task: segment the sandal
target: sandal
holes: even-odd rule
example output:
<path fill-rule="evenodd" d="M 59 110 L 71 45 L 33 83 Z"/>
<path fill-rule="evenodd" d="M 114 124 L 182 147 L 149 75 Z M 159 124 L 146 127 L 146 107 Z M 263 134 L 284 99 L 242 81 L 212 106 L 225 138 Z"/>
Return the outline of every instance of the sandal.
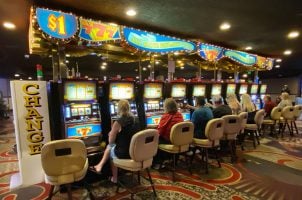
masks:
<path fill-rule="evenodd" d="M 101 171 L 97 171 L 95 167 L 96 166 L 91 166 L 90 165 L 89 170 L 97 174 L 101 175 L 103 173 Z"/>

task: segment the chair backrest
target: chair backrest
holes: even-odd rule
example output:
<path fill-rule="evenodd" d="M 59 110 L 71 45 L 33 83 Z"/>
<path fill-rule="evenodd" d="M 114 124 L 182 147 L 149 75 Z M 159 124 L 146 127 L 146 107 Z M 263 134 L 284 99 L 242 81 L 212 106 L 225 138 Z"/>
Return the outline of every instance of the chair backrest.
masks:
<path fill-rule="evenodd" d="M 265 110 L 263 109 L 261 109 L 257 111 L 255 115 L 254 120 L 258 127 L 261 127 L 262 124 L 265 116 Z"/>
<path fill-rule="evenodd" d="M 129 152 L 131 159 L 137 162 L 145 161 L 150 159 L 154 157 L 156 155 L 158 147 L 158 141 L 159 135 L 157 130 L 155 129 L 145 129 L 147 130 L 140 131 L 133 135 L 130 144 Z"/>
<path fill-rule="evenodd" d="M 247 123 L 248 116 L 248 112 L 242 112 L 238 115 L 240 119 L 241 129 L 242 131 L 244 129 Z"/>
<path fill-rule="evenodd" d="M 224 127 L 224 120 L 221 118 L 215 118 L 217 119 L 212 119 L 209 121 L 208 122 L 205 129 L 205 134 L 209 140 L 213 141 L 218 140 L 219 140 L 223 137 Z"/>
<path fill-rule="evenodd" d="M 240 117 L 237 115 L 226 115 L 221 118 L 224 120 L 225 123 L 224 126 L 224 134 L 227 135 L 236 135 L 240 132 L 241 128 L 241 124 Z"/>
<path fill-rule="evenodd" d="M 296 119 L 299 118 L 302 112 L 302 105 L 295 105 L 294 108 L 294 116 Z"/>
<path fill-rule="evenodd" d="M 282 110 L 282 108 L 280 107 L 274 107 L 271 112 L 270 116 L 272 120 L 279 120 L 281 116 Z"/>
<path fill-rule="evenodd" d="M 287 106 L 283 108 L 281 114 L 283 118 L 287 120 L 291 120 L 294 119 L 294 106 Z"/>
<path fill-rule="evenodd" d="M 191 122 L 181 122 L 172 126 L 170 134 L 170 140 L 173 145 L 181 146 L 183 145 L 187 145 L 191 143 L 192 143 L 194 131 L 194 124 Z"/>
<path fill-rule="evenodd" d="M 85 145 L 83 141 L 79 139 L 65 139 L 61 140 L 57 140 L 51 141 L 47 143 L 42 147 L 41 152 L 41 157 L 42 167 L 44 171 L 47 176 L 58 176 L 77 173 L 77 172 L 82 171 L 85 166 L 87 158 L 87 151 Z"/>

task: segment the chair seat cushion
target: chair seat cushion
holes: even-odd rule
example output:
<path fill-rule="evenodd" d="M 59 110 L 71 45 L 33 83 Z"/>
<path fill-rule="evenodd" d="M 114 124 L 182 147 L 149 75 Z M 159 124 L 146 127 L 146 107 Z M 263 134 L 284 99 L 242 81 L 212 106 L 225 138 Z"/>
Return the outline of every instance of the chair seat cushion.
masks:
<path fill-rule="evenodd" d="M 208 139 L 201 139 L 193 138 L 193 144 L 196 146 L 207 148 L 211 148 L 214 147 L 219 146 L 219 140 L 215 140 L 214 142 Z"/>
<path fill-rule="evenodd" d="M 265 119 L 264 121 L 263 119 L 263 124 L 266 125 L 272 125 L 276 122 L 273 120 L 269 119 Z"/>
<path fill-rule="evenodd" d="M 189 150 L 189 145 L 184 145 L 180 146 L 169 144 L 159 144 L 159 149 L 161 149 L 163 151 L 170 153 L 181 153 L 185 152 Z"/>
<path fill-rule="evenodd" d="M 258 128 L 256 124 L 246 124 L 245 129 L 248 130 L 258 130 Z"/>
<path fill-rule="evenodd" d="M 72 173 L 68 173 L 55 176 L 45 174 L 45 182 L 50 184 L 53 185 L 59 185 L 71 183 L 78 181 L 84 178 L 86 174 L 88 167 L 88 160 L 87 158 L 84 167 L 85 168 L 79 169 L 79 171 Z"/>
<path fill-rule="evenodd" d="M 113 159 L 113 162 L 116 167 L 130 171 L 139 171 L 146 168 L 150 167 L 152 164 L 153 158 L 151 158 L 151 159 L 140 162 L 137 162 L 131 159 Z"/>

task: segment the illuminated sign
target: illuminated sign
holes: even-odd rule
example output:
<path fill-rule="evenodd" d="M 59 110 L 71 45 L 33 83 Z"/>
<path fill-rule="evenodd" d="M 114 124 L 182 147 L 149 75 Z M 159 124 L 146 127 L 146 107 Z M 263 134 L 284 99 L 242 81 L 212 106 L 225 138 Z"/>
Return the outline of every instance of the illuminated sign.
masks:
<path fill-rule="evenodd" d="M 183 41 L 185 40 L 175 39 L 171 37 L 165 36 L 164 36 L 157 34 L 147 32 L 124 27 L 123 29 L 123 33 L 126 40 L 130 45 L 136 48 L 144 51 L 157 52 L 167 52 L 176 51 L 187 50 L 191 51 L 195 50 L 195 44 L 191 42 Z"/>
<path fill-rule="evenodd" d="M 120 34 L 119 27 L 117 26 L 112 25 L 84 19 L 80 18 L 79 23 L 80 21 L 80 30 L 79 37 L 85 40 L 91 41 L 94 42 L 106 41 L 120 39 Z"/>
<path fill-rule="evenodd" d="M 260 68 L 264 68 L 267 60 L 266 59 L 265 57 L 257 56 L 257 64 Z"/>
<path fill-rule="evenodd" d="M 268 63 L 266 65 L 268 70 L 271 70 L 273 68 L 274 60 L 275 59 L 268 58 L 266 62 Z"/>
<path fill-rule="evenodd" d="M 224 53 L 225 56 L 228 57 L 233 60 L 243 65 L 251 66 L 252 65 L 256 64 L 256 60 L 257 62 L 256 56 L 243 52 L 239 51 L 231 50 L 225 50 Z"/>
<path fill-rule="evenodd" d="M 222 48 L 211 45 L 205 44 L 201 44 L 200 47 L 200 55 L 203 59 L 211 61 L 216 61 L 222 58 L 223 56 L 223 50 Z"/>
<path fill-rule="evenodd" d="M 67 39 L 75 35 L 75 34 L 77 30 L 77 21 L 76 16 L 69 14 L 40 8 L 36 8 L 36 13 L 37 21 L 42 31 L 51 36 L 52 37 L 60 39 Z"/>

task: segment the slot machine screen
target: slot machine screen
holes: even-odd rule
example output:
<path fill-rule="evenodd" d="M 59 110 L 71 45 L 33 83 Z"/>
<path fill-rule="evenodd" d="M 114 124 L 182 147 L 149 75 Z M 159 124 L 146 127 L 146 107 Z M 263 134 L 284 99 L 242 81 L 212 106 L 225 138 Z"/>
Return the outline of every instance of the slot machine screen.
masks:
<path fill-rule="evenodd" d="M 252 85 L 251 90 L 251 94 L 257 94 L 258 90 L 258 85 Z"/>
<path fill-rule="evenodd" d="M 267 89 L 267 85 L 261 85 L 260 89 L 260 93 L 263 94 L 265 94 Z"/>
<path fill-rule="evenodd" d="M 236 84 L 228 84 L 227 87 L 227 93 L 226 91 L 228 97 L 229 94 L 235 94 L 236 86 Z"/>
<path fill-rule="evenodd" d="M 219 84 L 213 84 L 212 87 L 211 95 L 213 96 L 217 95 L 221 95 L 221 85 Z"/>
<path fill-rule="evenodd" d="M 101 134 L 102 130 L 102 128 L 99 122 L 93 122 L 85 124 L 81 123 L 73 124 L 68 124 L 66 127 L 67 138 L 83 138 L 91 136 L 97 136 Z"/>
<path fill-rule="evenodd" d="M 194 97 L 201 96 L 205 96 L 205 85 L 194 85 L 193 90 L 193 95 Z"/>
<path fill-rule="evenodd" d="M 144 86 L 144 98 L 150 99 L 155 98 L 162 98 L 162 84 L 158 83 L 146 83 Z"/>
<path fill-rule="evenodd" d="M 245 85 L 240 85 L 239 95 L 240 94 L 241 95 L 242 94 L 246 94 L 247 92 L 248 85 L 244 84 Z"/>
<path fill-rule="evenodd" d="M 66 81 L 64 84 L 64 101 L 86 101 L 95 100 L 96 98 L 96 87 L 95 83 L 86 81 Z"/>
<path fill-rule="evenodd" d="M 171 95 L 173 98 L 184 97 L 186 96 L 186 85 L 184 84 L 173 84 L 172 86 L 172 90 Z"/>
<path fill-rule="evenodd" d="M 134 96 L 134 84 L 132 83 L 110 83 L 110 86 L 109 99 L 112 100 L 128 99 L 132 99 Z"/>
<path fill-rule="evenodd" d="M 76 105 L 71 105 L 71 112 L 72 116 L 80 116 L 91 115 L 91 105 L 89 104 L 74 104 Z"/>

